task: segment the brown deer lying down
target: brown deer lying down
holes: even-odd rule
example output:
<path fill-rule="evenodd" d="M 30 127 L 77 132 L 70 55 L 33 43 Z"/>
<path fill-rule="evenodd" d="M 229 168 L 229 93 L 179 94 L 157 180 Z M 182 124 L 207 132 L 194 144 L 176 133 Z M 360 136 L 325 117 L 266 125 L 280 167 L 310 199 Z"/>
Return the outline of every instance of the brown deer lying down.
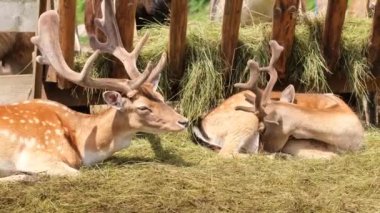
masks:
<path fill-rule="evenodd" d="M 82 71 L 78 73 L 70 69 L 65 62 L 58 41 L 58 14 L 54 11 L 48 11 L 41 15 L 38 24 L 38 35 L 31 40 L 37 45 L 42 54 L 37 61 L 49 64 L 62 76 L 79 85 L 87 87 L 114 90 L 103 92 L 104 101 L 112 107 L 99 115 L 88 115 L 75 112 L 58 103 L 44 100 L 37 100 L 2 106 L 0 108 L 0 176 L 7 176 L 25 172 L 30 173 L 45 173 L 49 175 L 77 175 L 80 165 L 90 165 L 102 161 L 114 153 L 130 145 L 132 137 L 138 132 L 157 133 L 184 130 L 189 121 L 165 103 L 162 95 L 156 91 L 159 75 L 166 62 L 166 54 L 163 55 L 155 68 L 149 63 L 143 73 L 139 72 L 136 66 L 136 60 L 141 49 L 147 39 L 146 34 L 131 53 L 127 52 L 122 45 L 118 30 L 116 26 L 110 0 L 104 0 L 105 9 L 102 19 L 97 21 L 97 25 L 107 37 L 107 43 L 99 43 L 93 35 L 90 40 L 91 46 L 97 49 L 89 58 Z M 90 77 L 90 71 L 95 60 L 101 51 L 111 53 L 122 61 L 131 79 L 95 79 Z M 3 178 L 2 180 L 15 180 L 19 175 Z"/>
<path fill-rule="evenodd" d="M 250 143 L 249 138 L 258 132 L 250 132 L 245 125 L 260 126 L 254 122 L 263 121 L 265 128 L 264 132 L 260 135 L 260 140 L 263 144 L 264 151 L 275 152 L 280 151 L 294 155 L 307 158 L 329 158 L 336 155 L 338 149 L 343 150 L 357 150 L 361 146 L 363 139 L 363 128 L 358 118 L 346 104 L 339 98 L 331 94 L 305 94 L 299 93 L 295 94 L 293 86 L 290 86 L 281 93 L 272 91 L 274 85 L 277 80 L 277 73 L 273 66 L 272 66 L 283 49 L 275 42 L 271 40 L 272 54 L 271 61 L 269 67 L 259 68 L 257 63 L 251 60 L 248 63 L 251 73 L 250 80 L 245 84 L 238 84 L 234 86 L 254 91 L 243 91 L 231 97 L 210 113 L 204 117 L 199 126 L 194 128 L 196 136 L 205 142 L 218 146 L 223 150 L 226 144 L 235 143 L 223 152 L 233 155 L 241 151 L 239 140 L 248 141 L 245 143 Z M 256 84 L 260 71 L 268 71 L 271 77 L 264 91 L 261 91 Z M 241 112 L 234 114 L 232 112 L 235 107 Z M 252 103 L 253 107 L 246 107 L 247 101 Z M 229 116 L 223 117 L 226 111 L 231 112 Z M 232 142 L 226 138 L 230 138 L 234 136 L 235 141 Z M 227 120 L 235 121 L 236 123 L 224 122 Z M 250 115 L 242 112 L 255 112 Z M 294 140 L 294 138 L 301 139 L 306 140 Z M 300 115 L 299 111 L 305 113 Z M 255 140 L 255 144 L 259 143 Z M 276 108 L 277 105 L 281 107 Z"/>

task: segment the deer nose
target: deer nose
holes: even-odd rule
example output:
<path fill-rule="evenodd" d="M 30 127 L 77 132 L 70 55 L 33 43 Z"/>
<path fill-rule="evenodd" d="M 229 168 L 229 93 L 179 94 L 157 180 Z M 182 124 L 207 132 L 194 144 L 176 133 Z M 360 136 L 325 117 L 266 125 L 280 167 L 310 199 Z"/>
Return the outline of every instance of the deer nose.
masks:
<path fill-rule="evenodd" d="M 189 121 L 187 120 L 181 120 L 183 121 L 178 121 L 179 124 L 185 127 L 188 127 Z"/>

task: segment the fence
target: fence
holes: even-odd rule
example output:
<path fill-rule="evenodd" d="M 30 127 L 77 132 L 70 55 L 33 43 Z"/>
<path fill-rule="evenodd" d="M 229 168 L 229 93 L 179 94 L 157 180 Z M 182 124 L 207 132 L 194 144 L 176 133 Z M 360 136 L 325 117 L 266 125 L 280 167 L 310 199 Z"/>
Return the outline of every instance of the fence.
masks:
<path fill-rule="evenodd" d="M 188 4 L 188 0 L 176 0 L 171 2 L 170 30 L 169 35 L 168 57 L 170 74 L 169 77 L 173 80 L 179 80 L 183 76 L 185 68 L 186 34 L 187 28 Z M 295 11 L 291 8 L 297 8 L 301 0 L 276 0 L 274 6 L 276 13 L 273 19 L 272 30 L 272 38 L 276 40 L 285 47 L 285 51 L 279 60 L 276 65 L 280 78 L 287 76 L 286 64 L 291 52 L 295 34 L 296 20 Z M 347 0 L 329 0 L 326 15 L 324 26 L 322 48 L 329 69 L 333 71 L 340 56 L 340 45 L 343 25 L 345 20 L 345 15 L 347 8 Z M 221 34 L 221 56 L 224 60 L 225 64 L 225 75 L 230 75 L 234 66 L 234 54 L 238 43 L 240 19 L 242 10 L 243 0 L 227 0 L 225 8 Z M 61 32 L 61 46 L 65 57 L 69 65 L 73 66 L 75 15 L 76 0 L 67 0 L 65 1 L 60 1 L 59 10 L 61 21 L 60 34 Z M 133 44 L 134 14 L 136 10 L 137 0 L 118 0 L 117 5 L 116 16 L 123 42 L 127 49 L 131 48 Z M 376 81 L 368 82 L 368 87 L 370 91 L 375 91 L 376 83 L 380 74 L 380 4 L 378 0 L 376 4 L 370 48 L 370 53 L 368 59 L 372 66 L 372 74 L 376 77 Z M 85 12 L 92 15 L 92 18 L 99 16 L 99 10 L 100 0 L 87 0 L 87 2 L 93 2 L 97 7 L 90 7 L 93 11 Z M 338 92 L 343 90 L 344 81 L 340 79 L 333 87 L 334 92 Z M 71 86 L 62 80 L 58 80 L 58 86 L 62 88 L 67 88 Z M 114 70 L 114 77 L 121 77 L 124 73 Z"/>

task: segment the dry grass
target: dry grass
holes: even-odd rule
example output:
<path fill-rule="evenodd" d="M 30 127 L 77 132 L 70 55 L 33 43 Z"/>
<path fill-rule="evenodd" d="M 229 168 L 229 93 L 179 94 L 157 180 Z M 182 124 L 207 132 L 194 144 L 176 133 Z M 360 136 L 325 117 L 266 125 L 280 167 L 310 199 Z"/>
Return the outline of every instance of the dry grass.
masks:
<path fill-rule="evenodd" d="M 193 144 L 186 133 L 174 134 L 166 134 L 159 137 L 153 136 L 142 136 L 136 139 L 130 148 L 118 153 L 108 160 L 95 166 L 81 169 L 82 175 L 76 179 L 46 177 L 35 183 L 24 183 L 0 185 L 0 204 L 2 212 L 168 212 L 332 212 L 380 212 L 380 133 L 372 130 L 367 133 L 366 149 L 356 154 L 347 154 L 331 161 L 288 159 L 269 159 L 263 155 L 253 156 L 247 159 L 235 159 L 227 160 L 219 158 L 215 153 Z"/>
<path fill-rule="evenodd" d="M 268 45 L 271 29 L 271 23 L 257 25 L 240 29 L 239 44 L 235 57 L 236 67 L 232 72 L 231 79 L 223 79 L 223 63 L 220 57 L 221 26 L 206 20 L 196 20 L 190 20 L 188 26 L 186 60 L 186 66 L 181 83 L 181 90 L 170 99 L 180 101 L 180 105 L 184 114 L 193 120 L 216 105 L 218 101 L 235 92 L 232 85 L 247 78 L 247 74 L 244 70 L 246 64 L 249 59 L 254 59 L 263 65 L 267 64 L 269 58 Z M 290 83 L 299 84 L 304 91 L 323 92 L 331 92 L 326 79 L 332 74 L 326 67 L 326 63 L 322 55 L 321 42 L 323 19 L 301 19 L 296 28 L 296 37 L 291 56 L 287 65 L 288 78 Z M 367 96 L 367 89 L 365 83 L 371 77 L 370 70 L 366 57 L 371 27 L 370 20 L 356 20 L 347 19 L 344 28 L 341 50 L 342 56 L 334 73 L 339 73 L 348 79 L 346 86 L 359 98 Z M 147 29 L 151 37 L 143 49 L 139 62 L 139 67 L 144 67 L 149 60 L 158 61 L 162 52 L 167 51 L 169 30 L 167 26 L 152 25 Z M 161 92 L 167 97 L 172 94 L 171 81 L 168 77 L 170 70 L 165 70 L 160 84 Z"/>

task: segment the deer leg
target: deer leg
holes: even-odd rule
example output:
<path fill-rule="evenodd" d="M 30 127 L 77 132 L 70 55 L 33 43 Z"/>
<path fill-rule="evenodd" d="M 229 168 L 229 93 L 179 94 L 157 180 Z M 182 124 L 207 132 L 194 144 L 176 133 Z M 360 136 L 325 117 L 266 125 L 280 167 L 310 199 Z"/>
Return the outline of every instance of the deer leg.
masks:
<path fill-rule="evenodd" d="M 314 140 L 302 140 L 292 139 L 287 142 L 287 143 L 282 150 L 283 153 L 287 153 L 292 155 L 298 157 L 306 159 L 331 159 L 338 156 L 336 148 L 334 146 L 330 145 Z"/>
<path fill-rule="evenodd" d="M 219 153 L 219 155 L 225 158 L 245 158 L 249 156 L 249 154 L 256 153 L 257 153 L 258 148 L 259 136 L 259 135 L 256 131 L 256 133 L 252 135 L 251 133 L 247 134 L 240 134 L 238 135 L 230 134 L 226 136 L 225 141 Z M 241 149 L 245 151 L 245 153 L 241 153 Z"/>
<path fill-rule="evenodd" d="M 37 176 L 28 174 L 16 174 L 6 177 L 0 178 L 0 183 L 4 183 L 21 182 L 33 182 L 37 180 Z"/>

